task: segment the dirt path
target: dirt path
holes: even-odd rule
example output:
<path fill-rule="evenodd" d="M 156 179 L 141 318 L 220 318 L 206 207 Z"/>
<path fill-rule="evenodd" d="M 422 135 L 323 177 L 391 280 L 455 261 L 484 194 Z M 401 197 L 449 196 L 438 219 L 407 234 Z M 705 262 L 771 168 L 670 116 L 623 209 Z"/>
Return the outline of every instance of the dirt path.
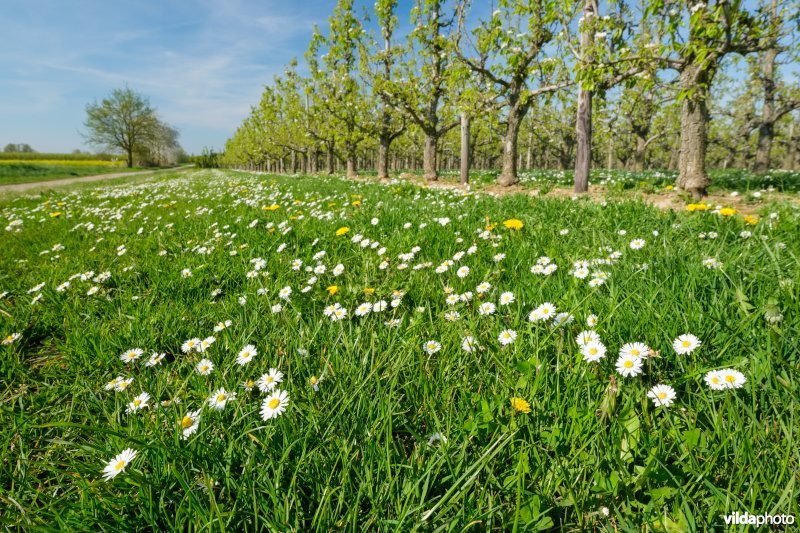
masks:
<path fill-rule="evenodd" d="M 168 169 L 160 169 L 143 171 L 106 174 L 79 177 L 45 181 L 0 185 L 0 194 L 10 192 L 23 192 L 31 189 L 50 188 L 77 183 L 115 179 L 132 176 L 138 176 L 160 172 L 171 171 L 177 171 L 192 168 L 190 165 Z"/>

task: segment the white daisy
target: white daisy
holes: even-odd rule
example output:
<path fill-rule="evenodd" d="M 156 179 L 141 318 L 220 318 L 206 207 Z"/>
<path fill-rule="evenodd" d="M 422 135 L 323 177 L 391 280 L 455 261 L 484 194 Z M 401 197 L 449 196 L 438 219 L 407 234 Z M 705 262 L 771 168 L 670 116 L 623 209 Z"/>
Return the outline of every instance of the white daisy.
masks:
<path fill-rule="evenodd" d="M 214 368 L 213 362 L 208 359 L 203 359 L 197 363 L 196 367 L 196 371 L 200 374 L 206 376 L 210 374 Z"/>
<path fill-rule="evenodd" d="M 264 399 L 261 409 L 261 416 L 264 421 L 274 418 L 276 418 L 284 413 L 289 403 L 289 394 L 285 391 L 275 390 L 271 395 Z"/>
<path fill-rule="evenodd" d="M 517 334 L 514 330 L 508 329 L 502 331 L 498 336 L 498 340 L 502 346 L 506 346 L 511 344 L 517 339 Z"/>
<path fill-rule="evenodd" d="M 130 363 L 136 360 L 144 353 L 142 349 L 138 348 L 135 348 L 125 351 L 120 357 L 121 360 L 126 363 Z"/>
<path fill-rule="evenodd" d="M 423 347 L 424 351 L 429 355 L 437 352 L 441 349 L 441 345 L 438 341 L 430 340 L 425 343 Z"/>
<path fill-rule="evenodd" d="M 676 396 L 675 390 L 670 385 L 660 384 L 651 388 L 647 395 L 653 402 L 656 407 L 669 407 L 673 402 Z"/>
<path fill-rule="evenodd" d="M 103 470 L 104 473 L 103 478 L 107 481 L 113 478 L 125 470 L 128 464 L 130 464 L 137 455 L 137 451 L 130 448 L 124 450 L 107 463 Z"/>
<path fill-rule="evenodd" d="M 250 362 L 257 355 L 257 351 L 255 346 L 248 344 L 239 352 L 237 356 L 236 363 L 243 366 Z"/>
<path fill-rule="evenodd" d="M 180 424 L 182 432 L 182 439 L 186 440 L 190 436 L 196 432 L 199 427 L 200 415 L 200 410 L 196 410 L 187 413 L 181 420 Z"/>
<path fill-rule="evenodd" d="M 148 406 L 150 396 L 147 392 L 142 392 L 131 401 L 127 406 L 126 412 L 129 413 L 135 412 Z"/>
<path fill-rule="evenodd" d="M 227 403 L 228 402 L 236 399 L 236 392 L 227 392 L 224 388 L 220 388 L 211 394 L 211 395 L 208 399 L 208 403 L 213 409 L 220 410 L 224 409 Z"/>
<path fill-rule="evenodd" d="M 583 360 L 589 362 L 599 362 L 606 354 L 606 346 L 598 339 L 589 340 L 586 344 L 582 345 L 580 351 L 583 356 Z"/>
<path fill-rule="evenodd" d="M 261 392 L 268 392 L 274 389 L 277 385 L 283 381 L 284 374 L 274 368 L 270 368 L 268 373 L 262 375 L 256 383 Z"/>
<path fill-rule="evenodd" d="M 692 334 L 682 334 L 673 341 L 673 348 L 678 355 L 686 355 L 691 353 L 703 343 L 694 335 Z"/>
<path fill-rule="evenodd" d="M 627 354 L 619 357 L 615 365 L 618 372 L 624 377 L 634 377 L 638 375 L 642 372 L 643 358 Z"/>

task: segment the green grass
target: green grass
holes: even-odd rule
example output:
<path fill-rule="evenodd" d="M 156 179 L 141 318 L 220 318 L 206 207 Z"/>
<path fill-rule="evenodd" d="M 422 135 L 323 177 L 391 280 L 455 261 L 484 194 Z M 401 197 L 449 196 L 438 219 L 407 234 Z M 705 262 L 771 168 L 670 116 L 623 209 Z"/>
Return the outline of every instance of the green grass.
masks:
<path fill-rule="evenodd" d="M 73 165 L 65 164 L 52 164 L 33 162 L 19 163 L 0 163 L 0 186 L 5 185 L 64 179 L 67 178 L 143 170 L 140 168 L 129 168 L 122 166 L 94 165 L 77 164 Z"/>
<path fill-rule="evenodd" d="M 25 529 L 185 530 L 528 530 L 679 531 L 723 529 L 723 515 L 733 512 L 799 514 L 800 256 L 800 212 L 791 205 L 765 205 L 757 225 L 707 212 L 661 212 L 639 202 L 537 199 L 519 194 L 496 199 L 394 183 L 386 186 L 323 178 L 257 176 L 226 171 L 192 171 L 120 185 L 86 186 L 38 197 L 23 196 L 0 200 L 3 251 L 0 262 L 0 339 L 19 331 L 21 338 L 0 349 L 0 522 Z M 264 395 L 241 386 L 272 368 L 282 370 L 290 402 L 284 415 L 264 422 L 258 414 Z M 646 343 L 661 355 L 646 359 L 641 376 L 624 378 L 613 369 L 621 345 L 634 340 Z M 582 361 L 575 338 L 592 312 L 609 355 L 598 364 Z M 595 288 L 569 274 L 575 261 L 607 258 L 615 250 L 623 255 L 613 263 L 591 267 L 609 273 L 607 283 Z M 736 368 L 748 378 L 741 389 L 713 391 L 703 382 L 706 371 Z M 528 312 L 547 301 L 575 317 L 566 326 L 528 322 Z M 108 482 L 102 479 L 103 466 L 126 447 L 139 453 L 125 471 Z M 678 397 L 670 408 L 656 408 L 645 393 L 659 382 L 673 385 Z M 671 341 L 684 332 L 698 335 L 703 345 L 690 355 L 676 356 Z M 396 290 L 405 292 L 398 306 L 356 318 L 361 302 L 391 301 Z M 221 411 L 211 409 L 206 398 L 220 386 L 239 395 Z M 476 307 L 512 291 L 517 301 L 483 317 Z M 183 341 L 214 335 L 217 341 L 204 353 L 181 353 Z M 200 408 L 199 431 L 182 441 L 181 417 Z M 125 406 L 143 390 L 152 396 L 149 408 L 128 415 Z M 548 256 L 559 268 L 547 277 L 529 272 L 540 256 Z M 244 345 L 255 344 L 259 356 L 242 368 L 234 360 Z M 349 310 L 346 319 L 332 322 L 322 311 L 335 301 Z M 135 378 L 128 390 L 116 392 L 103 389 L 116 375 Z M 471 303 L 446 304 L 447 291 L 476 293 Z M 476 249 L 439 275 L 434 268 L 474 245 Z M 121 362 L 120 353 L 139 346 L 146 353 L 132 365 Z M 215 371 L 203 377 L 193 369 L 202 356 L 214 361 Z M 471 354 L 461 350 L 463 336 L 472 335 L 483 348 Z M 530 401 L 531 413 L 511 412 L 512 396 Z M 517 340 L 503 349 L 497 337 L 504 328 L 516 331 Z M 167 354 L 160 366 L 144 366 L 153 351 Z M 519 233 L 502 227 L 512 217 L 525 222 Z M 380 243 L 376 248 L 351 241 L 358 234 Z M 313 284 L 305 267 L 326 266 Z M 422 348 L 431 339 L 443 347 L 429 356 Z M 722 269 L 705 268 L 702 260 L 718 258 Z M 647 240 L 641 251 L 628 247 L 635 237 Z M 482 298 L 475 289 L 484 280 L 492 286 Z M 216 334 L 213 325 L 226 319 L 233 324 Z M 288 302 L 278 296 L 286 285 L 294 289 Z M 784 320 L 771 325 L 764 319 L 779 312 Z M 455 323 L 443 319 L 453 309 L 461 314 Z M 461 265 L 471 268 L 466 278 L 455 275 Z M 323 375 L 317 391 L 308 381 Z M 399 259 L 417 245 L 414 258 Z M 106 270 L 110 279 L 91 281 Z M 428 442 L 438 432 L 446 441 Z"/>

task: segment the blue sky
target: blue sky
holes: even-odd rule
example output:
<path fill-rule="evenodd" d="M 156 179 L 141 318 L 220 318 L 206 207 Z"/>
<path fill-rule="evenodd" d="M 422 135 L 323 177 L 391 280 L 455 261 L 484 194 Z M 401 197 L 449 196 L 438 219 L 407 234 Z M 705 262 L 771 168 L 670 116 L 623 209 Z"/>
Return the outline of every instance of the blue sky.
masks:
<path fill-rule="evenodd" d="M 182 146 L 190 153 L 198 153 L 205 145 L 219 149 L 258 101 L 262 88 L 294 57 L 303 58 L 314 24 L 324 25 L 334 6 L 334 0 L 46 0 L 4 0 L 0 28 L 0 148 L 7 143 L 28 143 L 39 152 L 69 152 L 76 148 L 87 149 L 81 136 L 87 103 L 107 96 L 112 89 L 126 85 L 148 96 L 164 121 L 180 129 Z M 407 1 L 400 10 L 407 18 Z"/>

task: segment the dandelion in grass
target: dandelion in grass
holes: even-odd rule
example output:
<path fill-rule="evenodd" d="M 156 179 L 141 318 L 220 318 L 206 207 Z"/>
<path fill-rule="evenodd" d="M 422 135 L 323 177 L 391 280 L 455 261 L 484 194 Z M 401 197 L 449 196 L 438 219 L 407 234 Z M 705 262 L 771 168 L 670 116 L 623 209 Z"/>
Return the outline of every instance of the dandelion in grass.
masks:
<path fill-rule="evenodd" d="M 629 245 L 630 248 L 634 250 L 638 250 L 642 249 L 645 245 L 645 240 L 641 239 L 636 239 L 632 241 L 631 241 Z"/>
<path fill-rule="evenodd" d="M 106 482 L 124 471 L 127 466 L 134 460 L 138 452 L 130 448 L 124 450 L 107 463 L 103 470 L 104 474 L 103 477 Z"/>
<path fill-rule="evenodd" d="M 594 341 L 600 341 L 600 336 L 595 331 L 591 330 L 586 330 L 579 333 L 576 337 L 576 342 L 580 348 L 591 342 Z"/>
<path fill-rule="evenodd" d="M 521 230 L 524 226 L 524 224 L 521 220 L 517 219 L 509 219 L 503 222 L 503 224 L 505 227 L 511 230 L 517 231 Z"/>
<path fill-rule="evenodd" d="M 650 352 L 650 348 L 646 344 L 639 342 L 625 343 L 620 349 L 619 353 L 620 357 L 625 357 L 630 356 L 636 358 L 647 358 Z"/>
<path fill-rule="evenodd" d="M 144 353 L 142 349 L 135 348 L 126 351 L 121 354 L 120 358 L 123 362 L 127 363 L 131 363 L 135 361 Z"/>
<path fill-rule="evenodd" d="M 647 394 L 647 395 L 653 402 L 656 407 L 669 407 L 673 402 L 676 396 L 675 390 L 670 385 L 660 384 L 651 388 Z"/>
<path fill-rule="evenodd" d="M 502 346 L 507 346 L 511 344 L 517 339 L 517 334 L 514 330 L 508 329 L 502 331 L 498 336 L 498 340 Z"/>
<path fill-rule="evenodd" d="M 425 352 L 429 355 L 431 355 L 441 350 L 442 345 L 438 342 L 433 340 L 429 340 L 424 344 L 423 348 Z"/>
<path fill-rule="evenodd" d="M 126 413 L 132 413 L 138 411 L 147 407 L 150 397 L 149 393 L 142 392 L 131 401 L 127 406 Z"/>
<path fill-rule="evenodd" d="M 606 346 L 598 339 L 594 339 L 581 346 L 580 351 L 583 357 L 583 360 L 587 362 L 598 362 L 606 356 Z"/>
<path fill-rule="evenodd" d="M 224 409 L 228 402 L 236 399 L 236 392 L 227 392 L 224 388 L 220 388 L 212 393 L 208 400 L 209 406 L 216 410 L 220 410 Z"/>
<path fill-rule="evenodd" d="M 165 353 L 160 353 L 154 352 L 148 360 L 145 365 L 147 367 L 151 367 L 159 365 L 162 362 L 166 355 Z"/>
<path fill-rule="evenodd" d="M 181 420 L 180 424 L 182 432 L 182 439 L 185 440 L 197 431 L 199 427 L 200 417 L 200 410 L 188 412 Z"/>
<path fill-rule="evenodd" d="M 181 346 L 181 351 L 184 353 L 189 353 L 197 350 L 199 346 L 202 341 L 198 338 L 193 338 L 185 341 Z"/>
<path fill-rule="evenodd" d="M 248 344 L 243 348 L 239 352 L 236 359 L 236 363 L 243 366 L 250 362 L 257 354 L 256 346 Z"/>
<path fill-rule="evenodd" d="M 350 231 L 350 228 L 345 226 L 346 227 L 341 227 L 335 231 L 336 236 L 342 236 L 346 234 Z"/>
<path fill-rule="evenodd" d="M 274 368 L 270 368 L 269 371 L 261 376 L 256 383 L 261 392 L 268 392 L 274 389 L 277 385 L 283 381 L 284 374 Z"/>
<path fill-rule="evenodd" d="M 5 337 L 2 342 L 2 345 L 10 345 L 17 341 L 21 336 L 21 334 L 17 332 L 15 332 Z"/>
<path fill-rule="evenodd" d="M 527 414 L 531 412 L 531 408 L 529 402 L 522 398 L 518 397 L 511 397 L 510 402 L 512 409 L 515 413 L 520 413 Z"/>
<path fill-rule="evenodd" d="M 261 407 L 261 416 L 264 421 L 274 418 L 276 418 L 284 413 L 289 403 L 289 396 L 286 391 L 276 390 L 264 400 Z"/>
<path fill-rule="evenodd" d="M 483 302 L 478 308 L 478 313 L 483 316 L 490 315 L 494 314 L 496 307 L 494 303 L 488 302 Z"/>
<path fill-rule="evenodd" d="M 643 358 L 629 354 L 625 354 L 620 356 L 617 360 L 615 365 L 618 372 L 624 377 L 634 377 L 640 374 L 643 370 Z"/>
<path fill-rule="evenodd" d="M 196 371 L 201 375 L 206 376 L 210 375 L 214 368 L 213 362 L 208 359 L 203 359 L 197 363 L 196 367 Z"/>
<path fill-rule="evenodd" d="M 690 354 L 699 347 L 702 343 L 694 334 L 682 334 L 673 341 L 673 348 L 677 354 L 682 355 Z"/>

